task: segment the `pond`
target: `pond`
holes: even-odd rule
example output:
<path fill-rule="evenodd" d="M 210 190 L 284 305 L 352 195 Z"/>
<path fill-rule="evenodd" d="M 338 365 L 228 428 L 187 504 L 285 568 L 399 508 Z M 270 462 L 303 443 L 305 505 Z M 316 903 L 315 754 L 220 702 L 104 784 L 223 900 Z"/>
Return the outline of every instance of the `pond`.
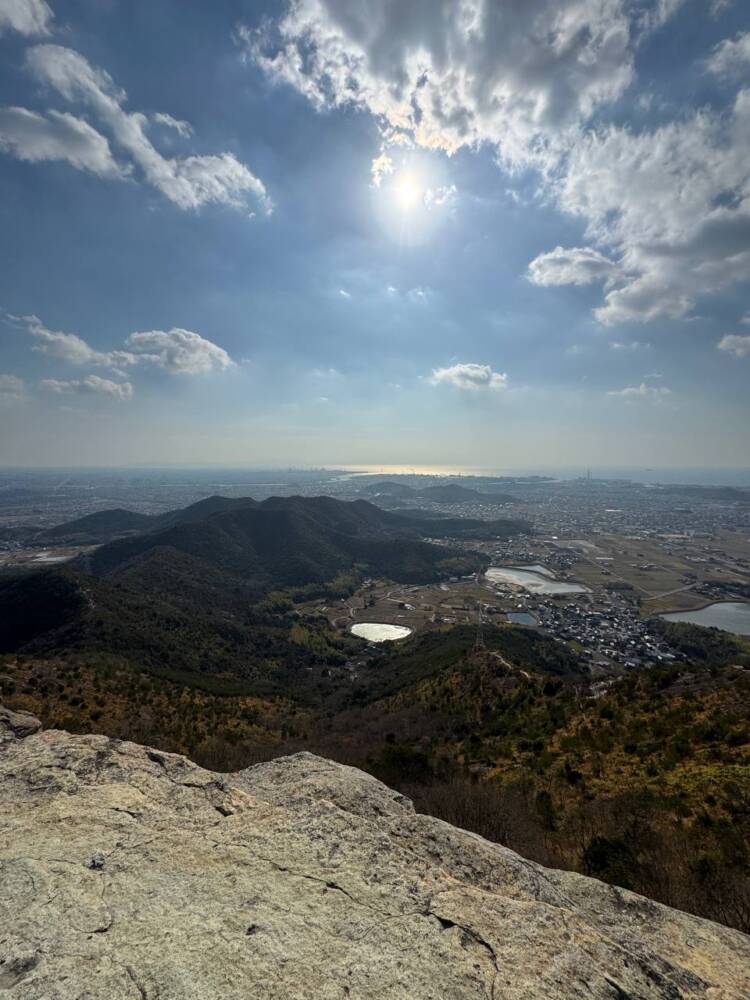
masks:
<path fill-rule="evenodd" d="M 364 622 L 354 624 L 350 630 L 353 635 L 365 639 L 370 642 L 378 643 L 403 639 L 411 634 L 412 629 L 402 626 L 383 623 L 373 623 Z"/>
<path fill-rule="evenodd" d="M 706 627 L 714 627 L 724 631 L 742 635 L 750 635 L 750 603 L 742 602 L 718 602 L 697 610 L 662 614 L 660 618 L 672 622 L 685 622 Z"/>
<path fill-rule="evenodd" d="M 490 567 L 486 572 L 486 578 L 493 583 L 508 583 L 523 587 L 527 591 L 537 594 L 556 595 L 587 593 L 588 589 L 583 585 L 555 580 L 549 570 L 538 571 L 544 567 L 538 567 L 533 570 L 525 568 L 505 567 Z"/>
<path fill-rule="evenodd" d="M 546 577 L 550 579 L 555 579 L 555 574 L 550 569 L 540 564 L 530 564 L 528 565 L 522 565 L 513 568 L 525 571 L 529 571 Z"/>
<path fill-rule="evenodd" d="M 514 624 L 529 626 L 533 626 L 537 625 L 537 619 L 531 614 L 527 612 L 507 612 L 506 617 L 507 621 Z"/>

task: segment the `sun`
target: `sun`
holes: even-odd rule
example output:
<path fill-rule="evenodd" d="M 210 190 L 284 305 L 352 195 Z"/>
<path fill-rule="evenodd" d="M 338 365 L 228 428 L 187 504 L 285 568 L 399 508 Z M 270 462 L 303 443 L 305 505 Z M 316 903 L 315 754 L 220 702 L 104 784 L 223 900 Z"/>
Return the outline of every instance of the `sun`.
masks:
<path fill-rule="evenodd" d="M 402 210 L 407 211 L 413 210 L 419 203 L 422 199 L 424 194 L 424 188 L 419 179 L 416 175 L 410 172 L 401 172 L 394 180 L 392 187 L 393 192 L 398 203 Z"/>

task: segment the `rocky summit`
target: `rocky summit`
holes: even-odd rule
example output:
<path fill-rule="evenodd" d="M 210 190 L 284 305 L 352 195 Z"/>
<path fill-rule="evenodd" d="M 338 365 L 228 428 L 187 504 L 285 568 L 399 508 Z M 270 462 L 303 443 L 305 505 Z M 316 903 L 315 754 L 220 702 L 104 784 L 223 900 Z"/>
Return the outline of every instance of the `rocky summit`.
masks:
<path fill-rule="evenodd" d="M 564 997 L 591 1000 L 738 1000 L 750 997 L 750 937 L 583 876 L 541 868 L 508 850 L 415 811 L 408 800 L 362 772 L 303 752 L 230 775 L 207 772 L 183 757 L 104 737 L 43 730 L 32 716 L 0 709 L 0 996 L 13 1000 L 368 1000 L 547 1000 Z"/>

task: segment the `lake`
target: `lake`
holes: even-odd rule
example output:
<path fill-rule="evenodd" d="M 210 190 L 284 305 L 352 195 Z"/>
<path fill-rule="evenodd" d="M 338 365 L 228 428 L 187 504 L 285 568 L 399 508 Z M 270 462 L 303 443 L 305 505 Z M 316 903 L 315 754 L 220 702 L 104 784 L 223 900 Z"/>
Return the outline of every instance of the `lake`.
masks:
<path fill-rule="evenodd" d="M 527 591 L 536 594 L 557 595 L 587 593 L 588 589 L 583 585 L 555 580 L 550 572 L 543 567 L 535 567 L 534 569 L 506 567 L 490 567 L 486 572 L 485 576 L 492 583 L 508 583 L 523 587 Z"/>
<path fill-rule="evenodd" d="M 364 622 L 354 624 L 350 630 L 353 635 L 377 643 L 403 639 L 410 635 L 412 631 L 409 627 L 380 623 L 368 623 Z"/>
<path fill-rule="evenodd" d="M 661 619 L 673 622 L 685 622 L 708 627 L 714 627 L 724 631 L 742 635 L 750 635 L 750 603 L 742 602 L 718 602 L 697 610 L 662 614 Z"/>

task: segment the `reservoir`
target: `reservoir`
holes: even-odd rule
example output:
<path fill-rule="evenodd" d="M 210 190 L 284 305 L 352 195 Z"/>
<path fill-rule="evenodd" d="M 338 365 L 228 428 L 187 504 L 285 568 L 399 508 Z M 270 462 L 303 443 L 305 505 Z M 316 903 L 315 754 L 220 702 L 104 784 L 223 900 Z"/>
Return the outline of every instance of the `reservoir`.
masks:
<path fill-rule="evenodd" d="M 555 577 L 554 573 L 546 567 L 540 564 L 531 564 L 529 565 L 522 565 L 515 568 L 525 571 L 530 571 L 536 574 L 545 576 L 550 579 L 554 579 Z"/>
<path fill-rule="evenodd" d="M 750 635 L 750 603 L 742 602 L 719 602 L 697 610 L 664 614 L 659 617 L 670 622 L 685 622 L 706 627 L 714 627 L 724 631 L 742 635 Z"/>
<path fill-rule="evenodd" d="M 403 639 L 410 635 L 412 631 L 409 627 L 380 623 L 365 623 L 354 624 L 351 628 L 351 633 L 356 636 L 377 643 Z"/>
<path fill-rule="evenodd" d="M 532 626 L 537 625 L 537 619 L 531 614 L 527 612 L 507 612 L 505 616 L 510 623 L 528 626 Z"/>
<path fill-rule="evenodd" d="M 561 595 L 583 593 L 587 593 L 588 589 L 583 585 L 555 580 L 550 572 L 543 567 L 525 568 L 503 567 L 490 567 L 486 572 L 486 578 L 492 583 L 508 583 L 522 587 L 533 594 Z"/>

